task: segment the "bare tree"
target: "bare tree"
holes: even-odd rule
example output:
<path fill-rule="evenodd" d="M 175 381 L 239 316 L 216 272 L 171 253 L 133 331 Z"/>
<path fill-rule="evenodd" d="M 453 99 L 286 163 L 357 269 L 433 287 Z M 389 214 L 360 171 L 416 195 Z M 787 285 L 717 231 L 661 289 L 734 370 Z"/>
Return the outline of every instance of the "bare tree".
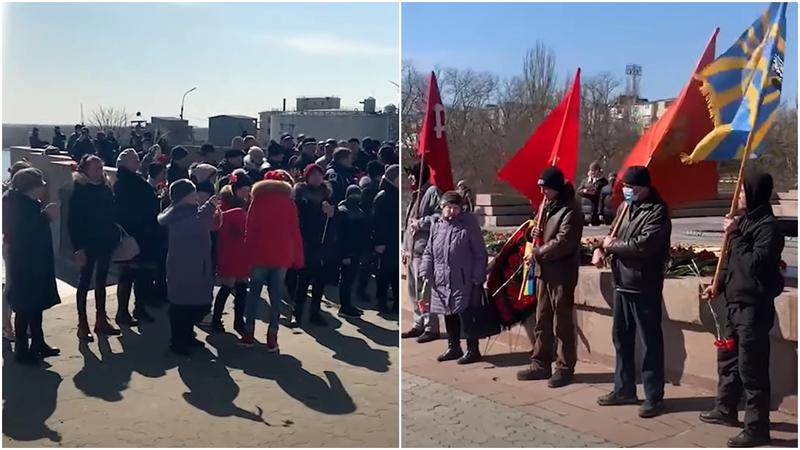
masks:
<path fill-rule="evenodd" d="M 101 106 L 92 112 L 89 121 L 89 125 L 94 128 L 105 131 L 112 130 L 119 140 L 123 134 L 127 132 L 129 125 L 129 115 L 124 108 L 120 109 L 112 107 L 105 107 Z"/>

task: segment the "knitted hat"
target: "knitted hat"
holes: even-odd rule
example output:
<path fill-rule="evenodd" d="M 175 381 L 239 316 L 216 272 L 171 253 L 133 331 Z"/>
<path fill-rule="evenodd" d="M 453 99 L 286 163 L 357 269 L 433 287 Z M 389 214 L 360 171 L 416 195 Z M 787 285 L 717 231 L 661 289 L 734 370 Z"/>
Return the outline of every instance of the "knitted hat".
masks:
<path fill-rule="evenodd" d="M 232 150 L 227 150 L 224 155 L 225 159 L 232 158 L 241 157 L 245 156 L 245 155 L 244 151 L 236 149 L 230 149 Z"/>
<path fill-rule="evenodd" d="M 459 192 L 455 191 L 449 191 L 442 194 L 440 203 L 443 205 L 455 205 L 459 206 L 459 207 L 463 205 L 463 197 Z"/>
<path fill-rule="evenodd" d="M 357 185 L 351 185 L 347 187 L 346 192 L 345 198 L 349 198 L 353 196 L 361 196 L 362 192 L 361 188 Z"/>
<path fill-rule="evenodd" d="M 120 153 L 117 158 L 116 163 L 116 167 L 119 168 L 130 162 L 134 162 L 139 163 L 139 157 L 134 148 L 127 148 Z"/>
<path fill-rule="evenodd" d="M 561 191 L 565 184 L 565 180 L 564 175 L 558 168 L 554 167 L 547 167 L 542 173 L 538 182 L 540 186 L 549 188 L 557 191 Z"/>
<path fill-rule="evenodd" d="M 211 177 L 217 174 L 217 168 L 212 165 L 204 163 L 200 163 L 193 167 L 189 170 L 190 175 L 195 183 L 202 183 L 207 181 L 211 179 Z"/>
<path fill-rule="evenodd" d="M 259 146 L 253 146 L 249 148 L 247 155 L 245 159 L 255 164 L 259 164 L 263 161 L 265 156 L 264 152 Z"/>
<path fill-rule="evenodd" d="M 170 154 L 173 161 L 182 159 L 188 156 L 188 151 L 182 146 L 177 146 L 173 147 Z"/>
<path fill-rule="evenodd" d="M 165 166 L 162 163 L 156 162 L 152 163 L 148 166 L 148 176 L 152 178 L 154 178 L 158 176 L 165 170 Z"/>
<path fill-rule="evenodd" d="M 245 170 L 241 169 L 236 169 L 233 173 L 229 175 L 228 179 L 234 193 L 235 194 L 240 188 L 248 186 L 252 186 L 253 182 Z"/>
<path fill-rule="evenodd" d="M 308 179 L 310 175 L 313 171 L 317 171 L 322 175 L 324 176 L 324 171 L 322 167 L 320 165 L 312 163 L 306 166 L 303 172 L 304 179 Z"/>
<path fill-rule="evenodd" d="M 196 192 L 196 188 L 194 184 L 187 179 L 180 179 L 173 182 L 169 187 L 169 195 L 171 200 L 173 204 L 177 204 L 188 196 Z"/>
<path fill-rule="evenodd" d="M 285 155 L 286 149 L 275 141 L 271 141 L 267 149 L 267 154 L 269 158 Z"/>
<path fill-rule="evenodd" d="M 623 177 L 623 182 L 630 185 L 642 187 L 651 187 L 651 180 L 649 172 L 647 168 L 643 166 L 632 166 L 628 168 Z"/>
<path fill-rule="evenodd" d="M 294 180 L 289 173 L 281 169 L 276 170 L 271 170 L 265 173 L 263 180 L 274 180 L 283 181 L 293 185 L 294 184 Z"/>
<path fill-rule="evenodd" d="M 11 186 L 12 188 L 21 192 L 26 193 L 36 188 L 47 185 L 46 184 L 43 177 L 43 173 L 38 169 L 33 167 L 29 167 L 20 170 L 14 174 L 11 180 Z"/>

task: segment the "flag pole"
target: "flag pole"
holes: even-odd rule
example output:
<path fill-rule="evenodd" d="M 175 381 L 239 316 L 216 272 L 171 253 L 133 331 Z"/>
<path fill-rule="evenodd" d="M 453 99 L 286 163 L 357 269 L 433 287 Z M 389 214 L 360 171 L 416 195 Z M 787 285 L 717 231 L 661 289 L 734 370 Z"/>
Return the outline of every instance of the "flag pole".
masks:
<path fill-rule="evenodd" d="M 420 209 L 421 203 L 421 198 L 424 194 L 423 190 L 423 176 L 425 164 L 425 157 L 427 152 L 423 151 L 420 161 L 420 169 L 417 180 L 417 195 L 415 201 L 415 205 L 413 209 L 416 222 L 420 219 L 421 213 Z M 421 298 L 418 298 L 424 293 L 419 291 L 419 280 L 417 274 L 413 271 L 414 248 L 414 240 L 418 230 L 419 225 L 418 222 L 410 237 L 411 246 L 408 266 L 410 274 L 414 279 L 414 288 L 418 305 Z M 423 286 L 423 291 L 425 290 Z"/>
<path fill-rule="evenodd" d="M 749 157 L 751 143 L 752 143 L 753 134 L 752 130 L 748 134 L 748 138 L 745 145 L 741 160 L 736 184 L 728 216 L 733 217 L 738 210 L 738 203 L 742 188 L 744 170 L 746 162 Z M 724 262 L 728 253 L 728 248 L 730 240 L 730 234 L 726 232 L 724 235 L 723 242 L 718 261 L 715 270 L 711 285 L 716 288 Z"/>

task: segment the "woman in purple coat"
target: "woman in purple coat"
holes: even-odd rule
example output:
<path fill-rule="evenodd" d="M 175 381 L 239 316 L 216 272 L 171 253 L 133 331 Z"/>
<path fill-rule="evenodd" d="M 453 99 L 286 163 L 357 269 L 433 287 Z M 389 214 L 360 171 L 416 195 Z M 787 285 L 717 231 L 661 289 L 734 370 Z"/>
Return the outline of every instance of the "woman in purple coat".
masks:
<path fill-rule="evenodd" d="M 458 364 L 467 364 L 479 361 L 481 357 L 478 346 L 478 339 L 467 339 L 467 350 L 466 354 L 461 350 L 462 323 L 460 314 L 471 306 L 480 305 L 481 293 L 485 280 L 488 256 L 480 227 L 476 218 L 472 213 L 462 211 L 463 198 L 458 192 L 450 191 L 443 194 L 441 198 L 442 211 L 441 218 L 432 226 L 427 246 L 424 252 L 421 267 L 421 275 L 431 287 L 430 313 L 444 315 L 448 338 L 448 350 L 438 357 L 438 362 L 458 359 Z M 470 335 L 469 330 L 463 330 L 466 336 Z"/>

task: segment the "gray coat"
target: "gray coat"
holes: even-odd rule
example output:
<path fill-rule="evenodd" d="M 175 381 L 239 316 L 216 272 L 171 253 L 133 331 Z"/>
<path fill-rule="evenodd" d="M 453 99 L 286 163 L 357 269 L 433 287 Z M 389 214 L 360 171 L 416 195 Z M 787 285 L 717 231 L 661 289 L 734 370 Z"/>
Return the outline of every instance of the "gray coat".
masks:
<path fill-rule="evenodd" d="M 423 253 L 427 244 L 432 224 L 440 217 L 441 208 L 440 203 L 440 196 L 436 186 L 428 184 L 426 189 L 423 190 L 423 195 L 418 206 L 419 210 L 415 211 L 410 210 L 407 212 L 406 223 L 407 225 L 410 219 L 415 219 L 419 218 L 419 225 L 417 230 L 414 234 L 408 229 L 405 230 L 404 237 L 404 249 L 409 252 L 413 251 L 414 256 L 421 256 Z"/>
<path fill-rule="evenodd" d="M 478 221 L 472 213 L 463 212 L 451 220 L 441 219 L 435 222 L 431 228 L 429 240 L 424 252 L 421 265 L 421 276 L 430 282 L 431 292 L 430 313 L 450 315 L 463 312 L 479 298 L 474 292 L 474 286 L 483 286 L 486 275 L 488 257 L 485 244 Z"/>
<path fill-rule="evenodd" d="M 169 241 L 166 267 L 169 302 L 179 305 L 207 305 L 211 303 L 214 279 L 214 273 L 211 257 L 211 241 L 210 236 L 215 206 L 208 201 L 200 207 L 184 204 L 169 207 L 157 217 L 159 224 L 168 228 Z"/>

